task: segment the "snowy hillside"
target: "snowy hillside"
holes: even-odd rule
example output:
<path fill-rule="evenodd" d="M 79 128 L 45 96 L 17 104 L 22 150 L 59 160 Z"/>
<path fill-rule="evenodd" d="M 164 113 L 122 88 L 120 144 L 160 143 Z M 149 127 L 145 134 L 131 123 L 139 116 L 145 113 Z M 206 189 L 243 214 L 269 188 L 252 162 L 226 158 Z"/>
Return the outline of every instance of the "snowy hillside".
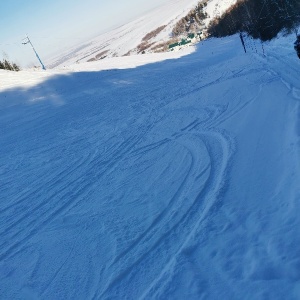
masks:
<path fill-rule="evenodd" d="M 266 58 L 262 55 L 261 44 L 246 40 L 248 53 L 244 54 L 238 35 L 229 38 L 209 40 L 198 45 L 197 51 L 181 58 L 148 64 L 134 68 L 96 71 L 97 62 L 84 65 L 83 71 L 0 73 L 0 197 L 1 201 L 0 224 L 0 299 L 299 299 L 300 195 L 300 98 L 299 61 L 292 48 L 293 37 L 283 38 L 265 45 Z M 129 57 L 123 57 L 124 67 Z"/>
<path fill-rule="evenodd" d="M 158 29 L 158 31 L 148 42 L 153 46 L 170 40 L 172 30 L 178 20 L 186 16 L 189 11 L 196 6 L 199 0 L 172 0 L 162 5 L 145 15 L 131 22 L 106 33 L 102 34 L 83 45 L 70 49 L 66 52 L 55 57 L 47 62 L 48 67 L 67 66 L 71 64 L 104 59 L 114 57 L 120 57 L 126 55 L 134 55 L 139 53 L 138 49 L 146 35 Z M 205 24 L 208 25 L 209 21 L 223 13 L 229 7 L 237 1 L 235 0 L 208 0 L 205 10 L 208 14 Z"/>

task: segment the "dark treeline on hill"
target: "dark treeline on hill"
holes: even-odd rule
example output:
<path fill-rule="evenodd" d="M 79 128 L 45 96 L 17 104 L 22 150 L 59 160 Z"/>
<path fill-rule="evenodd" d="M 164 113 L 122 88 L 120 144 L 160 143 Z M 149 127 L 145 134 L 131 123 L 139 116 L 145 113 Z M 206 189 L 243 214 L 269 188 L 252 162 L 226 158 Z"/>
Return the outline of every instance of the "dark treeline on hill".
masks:
<path fill-rule="evenodd" d="M 196 6 L 195 8 L 191 10 L 188 14 L 177 22 L 174 27 L 172 31 L 172 36 L 174 37 L 191 32 L 197 32 L 197 31 L 202 29 L 204 26 L 203 20 L 207 17 L 207 15 L 203 10 L 207 5 L 207 1 L 200 1 Z"/>
<path fill-rule="evenodd" d="M 220 18 L 211 23 L 208 30 L 208 35 L 216 37 L 222 37 L 234 34 L 240 31 L 246 32 L 254 38 L 259 38 L 263 41 L 272 40 L 281 31 L 291 32 L 296 26 L 300 24 L 300 0 L 243 0 L 238 2 L 232 7 Z"/>
<path fill-rule="evenodd" d="M 20 71 L 20 68 L 17 64 L 9 62 L 7 59 L 4 59 L 2 62 L 0 59 L 0 69 L 12 71 Z"/>

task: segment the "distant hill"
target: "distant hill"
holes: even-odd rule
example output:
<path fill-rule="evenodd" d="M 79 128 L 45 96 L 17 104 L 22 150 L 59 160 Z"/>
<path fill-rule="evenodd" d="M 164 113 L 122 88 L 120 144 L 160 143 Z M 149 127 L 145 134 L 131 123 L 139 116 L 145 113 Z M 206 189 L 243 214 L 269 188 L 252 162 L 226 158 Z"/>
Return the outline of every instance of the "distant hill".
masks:
<path fill-rule="evenodd" d="M 168 50 L 168 45 L 173 43 L 179 40 L 190 32 L 205 31 L 209 22 L 218 17 L 230 7 L 238 0 L 207 0 L 203 1 L 195 0 L 174 0 L 160 6 L 141 17 L 127 24 L 100 35 L 84 44 L 72 48 L 48 61 L 47 65 L 51 67 L 59 67 L 72 64 L 100 60 L 108 58 L 157 52 L 163 52 Z"/>

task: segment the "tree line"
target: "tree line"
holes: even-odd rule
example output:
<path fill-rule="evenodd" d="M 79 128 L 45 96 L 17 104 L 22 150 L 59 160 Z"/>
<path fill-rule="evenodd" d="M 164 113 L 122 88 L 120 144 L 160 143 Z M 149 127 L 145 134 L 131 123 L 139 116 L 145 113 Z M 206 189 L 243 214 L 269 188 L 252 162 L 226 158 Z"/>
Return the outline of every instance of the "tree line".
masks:
<path fill-rule="evenodd" d="M 20 71 L 20 67 L 15 63 L 13 63 L 7 60 L 8 59 L 4 59 L 1 61 L 0 59 L 0 69 L 12 71 Z"/>
<path fill-rule="evenodd" d="M 203 1 L 205 2 L 200 1 L 196 6 L 196 7 L 189 11 L 189 13 L 184 17 L 177 22 L 174 27 L 172 31 L 172 37 L 176 37 L 185 34 L 192 32 L 196 32 L 204 27 L 204 25 L 203 21 L 207 18 L 207 14 L 205 13 L 203 9 L 207 6 L 207 2 Z"/>
<path fill-rule="evenodd" d="M 300 23 L 300 0 L 243 0 L 238 2 L 233 6 L 222 16 L 211 22 L 208 29 L 208 35 L 215 37 L 222 37 L 234 34 L 241 31 L 246 32 L 254 38 L 259 38 L 263 41 L 271 40 L 276 37 L 279 32 L 284 31 L 288 33 L 292 32 Z"/>

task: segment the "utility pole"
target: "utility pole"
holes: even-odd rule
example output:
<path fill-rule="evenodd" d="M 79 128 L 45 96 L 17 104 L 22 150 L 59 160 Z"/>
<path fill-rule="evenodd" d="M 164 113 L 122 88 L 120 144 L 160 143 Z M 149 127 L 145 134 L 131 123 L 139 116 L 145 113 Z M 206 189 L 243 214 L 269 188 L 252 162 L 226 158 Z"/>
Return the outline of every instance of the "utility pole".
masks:
<path fill-rule="evenodd" d="M 47 70 L 46 69 L 40 58 L 35 49 L 33 45 L 28 36 L 28 34 L 24 40 L 26 40 L 21 44 L 25 45 L 29 43 L 31 46 L 35 54 L 41 65 L 43 70 Z"/>

